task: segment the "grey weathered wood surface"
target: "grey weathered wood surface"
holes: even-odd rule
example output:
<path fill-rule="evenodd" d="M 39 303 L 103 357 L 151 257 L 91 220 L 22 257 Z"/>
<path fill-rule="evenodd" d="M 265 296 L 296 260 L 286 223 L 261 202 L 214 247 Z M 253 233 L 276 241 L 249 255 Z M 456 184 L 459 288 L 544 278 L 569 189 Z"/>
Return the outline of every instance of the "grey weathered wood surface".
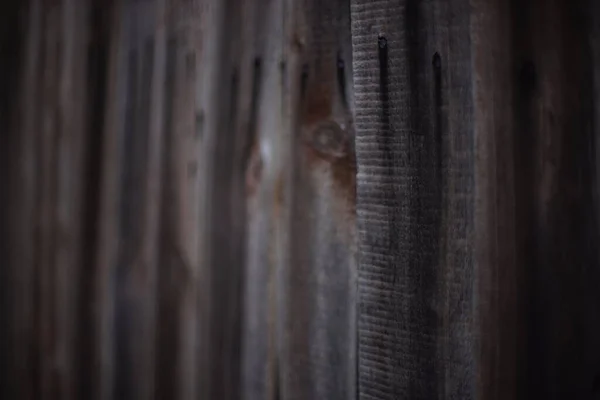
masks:
<path fill-rule="evenodd" d="M 595 2 L 546 1 L 353 1 L 353 14 L 358 176 L 357 214 L 359 234 L 359 392 L 361 398 L 597 398 L 599 390 L 597 292 L 590 287 L 598 285 L 597 221 L 597 99 L 598 9 Z"/>
<path fill-rule="evenodd" d="M 472 317 L 474 268 L 472 255 L 474 194 L 474 175 L 469 22 L 469 4 L 463 1 L 391 1 L 369 2 L 354 1 L 352 6 L 353 26 L 356 141 L 358 171 L 357 212 L 359 235 L 359 304 L 358 333 L 360 398 L 400 398 L 425 399 L 441 397 L 472 398 L 475 394 L 476 373 L 473 343 L 477 329 Z"/>
<path fill-rule="evenodd" d="M 0 399 L 430 399 L 600 398 L 600 287 L 597 137 L 600 124 L 600 2 L 589 0 L 30 0 L 0 4 Z"/>

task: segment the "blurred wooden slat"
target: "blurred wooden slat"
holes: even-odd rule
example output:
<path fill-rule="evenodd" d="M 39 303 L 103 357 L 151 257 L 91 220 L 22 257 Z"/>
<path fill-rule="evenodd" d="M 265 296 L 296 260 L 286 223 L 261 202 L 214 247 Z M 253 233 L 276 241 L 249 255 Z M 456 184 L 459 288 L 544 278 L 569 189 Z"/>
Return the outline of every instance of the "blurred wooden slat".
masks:
<path fill-rule="evenodd" d="M 11 260 L 15 281 L 15 319 L 14 323 L 15 345 L 15 363 L 12 367 L 17 370 L 15 395 L 26 400 L 39 397 L 39 370 L 36 369 L 39 364 L 39 350 L 34 346 L 39 346 L 39 337 L 36 331 L 36 308 L 40 306 L 36 302 L 36 286 L 35 282 L 36 266 L 36 253 L 38 246 L 36 225 L 36 201 L 38 193 L 39 169 L 36 154 L 41 118 L 31 118 L 40 114 L 40 92 L 43 27 L 43 5 L 39 2 L 35 1 L 30 4 L 26 50 L 24 61 L 25 68 L 19 101 L 20 102 L 19 125 L 20 136 L 16 151 L 18 155 L 17 178 L 14 182 L 14 195 L 12 199 L 14 210 L 12 224 L 15 241 L 11 246 L 14 253 Z"/>
<path fill-rule="evenodd" d="M 123 62 L 126 52 L 122 41 L 125 34 L 125 27 L 123 21 L 124 1 L 116 0 L 112 11 L 107 18 L 112 28 L 110 32 L 107 59 L 107 74 L 106 105 L 102 135 L 100 160 L 101 164 L 99 189 L 98 236 L 94 265 L 96 277 L 93 296 L 95 320 L 93 324 L 96 332 L 93 340 L 92 365 L 94 369 L 92 388 L 93 396 L 99 400 L 107 400 L 113 398 L 114 390 L 113 370 L 115 366 L 114 353 L 114 325 L 115 291 L 114 276 L 118 254 L 119 234 L 119 208 L 120 190 L 118 178 L 122 172 L 120 156 L 120 139 L 127 98 L 124 92 L 127 82 Z"/>
<path fill-rule="evenodd" d="M 87 27 L 85 23 L 87 3 L 63 1 L 52 4 L 32 2 L 28 10 L 28 50 L 22 60 L 27 67 L 21 85 L 19 121 L 13 137 L 15 159 L 11 186 L 14 190 L 9 205 L 12 209 L 9 224 L 17 234 L 11 243 L 10 263 L 15 302 L 13 306 L 14 348 L 15 357 L 10 359 L 9 368 L 16 373 L 12 395 L 22 398 L 73 398 L 76 387 L 76 357 L 72 345 L 76 339 L 77 313 L 76 287 L 81 253 L 82 171 L 84 140 L 87 52 Z"/>
<path fill-rule="evenodd" d="M 34 153 L 34 146 L 38 120 L 30 117 L 37 114 L 37 87 L 39 72 L 41 17 L 41 3 L 31 1 L 22 11 L 21 20 L 24 26 L 23 48 L 19 62 L 22 68 L 18 84 L 18 91 L 13 99 L 16 105 L 12 119 L 12 129 L 10 133 L 11 155 L 10 161 L 12 165 L 8 178 L 7 203 L 8 208 L 7 219 L 9 230 L 7 234 L 7 254 L 8 262 L 6 266 L 11 288 L 10 315 L 12 319 L 5 329 L 9 330 L 10 347 L 6 365 L 8 370 L 7 393 L 14 398 L 33 399 L 35 392 L 34 352 L 32 347 L 34 342 L 34 299 L 33 295 L 34 263 L 34 207 L 37 176 Z"/>
<path fill-rule="evenodd" d="M 287 173 L 283 184 L 287 187 L 286 199 L 288 240 L 284 268 L 280 318 L 284 327 L 281 333 L 285 349 L 280 365 L 282 378 L 280 385 L 282 398 L 291 399 L 322 398 L 349 398 L 355 395 L 355 271 L 355 181 L 354 130 L 352 114 L 352 79 L 350 28 L 350 5 L 347 0 L 329 2 L 311 1 L 289 2 L 285 12 L 289 19 L 285 28 L 288 34 L 284 49 L 287 65 L 285 96 L 290 96 L 284 118 L 289 137 L 290 157 L 284 161 Z"/>
<path fill-rule="evenodd" d="M 263 94 L 270 89 L 265 87 L 267 70 L 277 73 L 273 68 L 274 58 L 265 59 L 264 42 L 259 42 L 256 38 L 266 34 L 273 21 L 272 14 L 272 2 L 266 4 L 256 1 L 246 1 L 242 9 L 242 38 L 243 45 L 240 51 L 240 81 L 239 118 L 236 129 L 236 136 L 241 140 L 236 150 L 240 152 L 238 168 L 242 168 L 244 180 L 237 189 L 237 195 L 247 200 L 244 219 L 240 222 L 247 222 L 243 229 L 245 254 L 243 274 L 242 298 L 241 381 L 241 397 L 245 399 L 269 399 L 269 385 L 271 381 L 271 366 L 269 362 L 270 345 L 274 342 L 270 331 L 269 298 L 269 285 L 272 279 L 273 258 L 269 257 L 273 238 L 270 228 L 272 224 L 272 197 L 269 193 L 273 185 L 265 171 L 260 145 L 260 133 L 264 125 L 259 123 L 259 115 L 261 108 L 265 107 Z"/>
<path fill-rule="evenodd" d="M 164 4 L 152 2 L 119 3 L 115 9 L 115 36 L 113 37 L 109 85 L 116 85 L 107 92 L 107 120 L 103 156 L 103 176 L 101 212 L 101 233 L 98 251 L 98 303 L 100 310 L 98 326 L 99 338 L 100 375 L 97 380 L 101 386 L 97 392 L 101 398 L 119 397 L 148 398 L 154 393 L 154 371 L 156 285 L 159 212 L 163 124 L 163 97 L 165 82 L 165 65 Z"/>
<path fill-rule="evenodd" d="M 109 373 L 113 374 L 106 389 L 108 394 L 114 390 L 114 396 L 130 398 L 152 398 L 154 391 L 154 377 L 156 286 L 159 218 L 162 168 L 162 139 L 164 131 L 164 101 L 166 56 L 165 4 L 161 1 L 123 3 L 121 25 L 122 35 L 119 40 L 117 77 L 118 92 L 107 101 L 124 102 L 122 108 L 117 104 L 114 126 L 108 126 L 109 131 L 114 129 L 114 139 L 107 140 L 107 145 L 116 146 L 105 150 L 106 163 L 120 164 L 120 172 L 115 176 L 106 171 L 106 180 L 118 180 L 103 189 L 111 195 L 107 202 L 118 200 L 108 217 L 117 218 L 108 235 L 116 235 L 118 242 L 114 255 L 105 262 L 108 287 L 114 285 L 104 306 L 108 313 L 100 326 L 109 336 L 103 351 L 114 354 L 119 363 L 113 363 Z"/>
<path fill-rule="evenodd" d="M 245 243 L 246 255 L 244 260 L 242 366 L 242 381 L 243 399 L 278 399 L 277 387 L 279 378 L 278 367 L 276 313 L 279 308 L 276 298 L 276 274 L 281 265 L 279 258 L 279 246 L 281 238 L 278 234 L 282 216 L 277 190 L 281 182 L 282 159 L 280 149 L 285 141 L 282 123 L 282 94 L 285 69 L 283 69 L 281 20 L 282 2 L 277 0 L 266 3 L 259 1 L 249 2 L 245 10 L 246 30 L 243 37 L 247 44 L 243 52 L 241 72 L 242 93 L 246 93 L 241 106 L 240 137 L 244 135 L 243 163 L 244 181 L 240 187 L 242 194 L 247 200 L 247 223 Z"/>
<path fill-rule="evenodd" d="M 53 249 L 48 249 L 48 274 L 49 288 L 48 297 L 42 294 L 40 301 L 55 308 L 48 313 L 54 321 L 47 321 L 53 340 L 48 344 L 51 350 L 49 364 L 45 373 L 52 388 L 41 387 L 45 396 L 63 399 L 76 399 L 77 378 L 76 351 L 74 344 L 78 341 L 76 329 L 79 322 L 76 305 L 80 302 L 76 288 L 84 271 L 81 271 L 83 214 L 84 160 L 84 151 L 88 138 L 86 134 L 87 118 L 87 75 L 89 28 L 86 18 L 89 12 L 89 1 L 64 0 L 60 6 L 48 13 L 50 17 L 56 13 L 55 27 L 58 34 L 49 45 L 58 45 L 56 54 L 53 49 L 47 53 L 51 57 L 58 57 L 57 70 L 47 77 L 53 81 L 46 106 L 52 114 L 42 123 L 51 125 L 49 133 L 52 140 L 47 149 L 55 153 L 52 157 L 54 164 L 47 169 L 53 172 L 55 178 L 47 180 L 55 185 L 47 195 L 53 196 L 46 203 L 54 206 L 49 217 L 49 230 L 42 234 Z M 49 72 L 49 63 L 45 63 L 45 73 Z M 39 271 L 40 277 L 44 277 L 44 271 Z"/>
<path fill-rule="evenodd" d="M 146 116 L 142 110 L 142 118 L 149 119 L 146 163 L 145 167 L 144 192 L 145 207 L 142 216 L 143 221 L 139 254 L 133 254 L 134 263 L 130 265 L 130 290 L 133 295 L 132 315 L 127 318 L 140 318 L 136 326 L 128 325 L 131 330 L 130 345 L 133 349 L 133 370 L 132 380 L 133 392 L 130 397 L 144 399 L 155 398 L 156 371 L 155 367 L 156 325 L 158 252 L 160 223 L 161 193 L 163 154 L 163 137 L 165 133 L 165 107 L 167 51 L 167 29 L 166 25 L 167 4 L 166 0 L 156 0 L 153 12 L 148 18 L 154 39 L 143 46 L 152 46 L 151 82 L 140 81 L 142 91 L 145 85 L 150 85 L 151 91 L 140 94 L 140 102 L 149 101 Z M 138 10 L 133 10 L 132 18 L 139 18 Z M 148 68 L 149 57 L 143 64 L 142 68 Z M 148 101 L 143 97 L 150 95 Z"/>
<path fill-rule="evenodd" d="M 514 214 L 515 192 L 512 181 L 516 173 L 513 154 L 516 148 L 512 135 L 515 111 L 510 105 L 514 96 L 512 54 L 510 46 L 510 36 L 506 33 L 510 27 L 509 2 L 475 1 L 471 29 L 473 40 L 474 114 L 475 149 L 479 159 L 475 178 L 477 205 L 475 212 L 475 235 L 476 263 L 481 266 L 477 272 L 477 282 L 481 296 L 477 312 L 480 329 L 480 366 L 478 390 L 485 399 L 517 398 L 519 392 L 518 377 L 524 366 L 516 360 L 523 349 L 523 314 L 519 310 L 522 306 L 522 289 L 519 285 L 520 268 L 514 236 L 517 222 Z M 494 48 L 494 57 L 490 57 L 489 48 Z M 502 320 L 496 320 L 501 314 Z"/>
<path fill-rule="evenodd" d="M 530 398 L 594 398 L 598 392 L 598 353 L 600 325 L 595 311 L 600 301 L 596 290 L 600 277 L 598 254 L 595 244 L 598 240 L 596 158 L 597 125 L 595 126 L 593 82 L 599 68 L 592 63 L 594 50 L 590 47 L 597 41 L 597 12 L 591 12 L 592 3 L 559 1 L 541 2 L 533 0 L 516 4 L 477 4 L 477 24 L 473 24 L 473 34 L 478 40 L 475 49 L 475 71 L 477 80 L 475 124 L 481 162 L 475 185 L 480 188 L 479 232 L 475 244 L 480 256 L 481 342 L 481 395 L 486 398 L 503 398 L 520 395 Z M 489 47 L 494 48 L 502 62 L 490 63 Z"/>
<path fill-rule="evenodd" d="M 159 314 L 157 324 L 157 361 L 156 365 L 157 387 L 156 398 L 197 399 L 196 368 L 197 356 L 193 350 L 198 340 L 197 325 L 199 319 L 197 313 L 199 261 L 199 206 L 202 193 L 199 189 L 199 172 L 201 135 L 196 128 L 196 93 L 198 89 L 199 64 L 203 59 L 201 37 L 205 15 L 199 1 L 189 2 L 175 0 L 167 2 L 167 33 L 165 108 L 165 129 L 164 148 L 165 158 L 161 230 L 160 239 L 161 244 L 158 275 Z"/>
<path fill-rule="evenodd" d="M 225 39 L 222 34 L 222 22 L 225 17 L 225 1 L 213 0 L 205 0 L 202 4 L 205 22 L 200 43 L 204 57 L 199 65 L 199 78 L 196 97 L 198 104 L 195 119 L 196 130 L 199 137 L 199 151 L 198 189 L 200 194 L 198 208 L 198 254 L 199 260 L 197 309 L 198 323 L 198 345 L 194 352 L 197 358 L 197 365 L 196 378 L 199 398 L 211 399 L 212 371 L 211 312 L 213 289 L 211 284 L 212 280 L 211 248 L 209 238 L 211 234 L 210 215 L 211 210 L 210 189 L 213 184 L 212 176 L 213 168 L 213 149 L 219 115 L 220 105 L 217 100 L 220 90 L 220 67 L 222 44 Z"/>
<path fill-rule="evenodd" d="M 233 188 L 241 184 L 243 176 L 241 169 L 236 167 L 239 161 L 235 159 L 235 130 L 238 119 L 239 72 L 234 49 L 240 48 L 241 3 L 235 0 L 219 1 L 212 0 L 207 3 L 207 17 L 206 36 L 203 40 L 206 58 L 201 84 L 202 136 L 202 154 L 201 179 L 204 198 L 200 218 L 201 262 L 200 313 L 199 391 L 204 398 L 235 399 L 240 398 L 241 294 L 241 282 L 244 248 L 240 229 L 235 229 L 240 218 L 245 217 L 244 197 L 234 196 Z"/>
<path fill-rule="evenodd" d="M 593 315 L 599 301 L 597 295 L 598 272 L 596 200 L 596 161 L 592 86 L 583 83 L 595 80 L 589 44 L 595 42 L 597 16 L 589 10 L 591 2 L 543 1 L 514 2 L 458 0 L 449 2 L 354 2 L 354 52 L 357 98 L 358 212 L 361 248 L 359 340 L 360 392 L 362 398 L 431 397 L 490 398 L 592 398 L 597 393 L 597 353 L 598 323 Z"/>
<path fill-rule="evenodd" d="M 14 398 L 18 373 L 14 367 L 14 361 L 17 355 L 14 346 L 16 339 L 13 334 L 14 316 L 16 312 L 15 295 L 11 255 L 14 243 L 13 233 L 10 228 L 12 220 L 11 196 L 14 188 L 14 182 L 16 139 L 19 121 L 17 117 L 19 82 L 21 81 L 23 52 L 28 17 L 26 3 L 5 2 L 0 7 L 0 56 L 3 61 L 0 65 L 0 328 L 0 393 L 0 398 Z"/>
<path fill-rule="evenodd" d="M 97 251 L 99 244 L 100 211 L 102 182 L 102 164 L 106 110 L 107 76 L 109 67 L 108 62 L 114 1 L 93 0 L 89 3 L 88 14 L 80 19 L 89 24 L 89 47 L 86 52 L 87 59 L 85 112 L 86 122 L 83 128 L 85 132 L 85 147 L 80 175 L 83 179 L 82 190 L 82 210 L 79 222 L 82 230 L 79 270 L 75 286 L 77 301 L 76 305 L 77 313 L 76 339 L 73 343 L 78 386 L 76 398 L 100 398 L 100 367 L 99 340 L 102 336 L 99 326 L 96 286 L 101 276 L 98 272 Z"/>

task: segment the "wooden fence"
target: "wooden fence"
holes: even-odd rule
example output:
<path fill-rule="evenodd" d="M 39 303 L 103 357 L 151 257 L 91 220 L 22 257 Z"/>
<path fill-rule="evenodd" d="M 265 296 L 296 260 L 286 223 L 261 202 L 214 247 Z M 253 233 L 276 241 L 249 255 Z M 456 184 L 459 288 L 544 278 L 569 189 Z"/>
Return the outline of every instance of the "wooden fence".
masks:
<path fill-rule="evenodd" d="M 20 0 L 0 4 L 0 399 L 287 399 L 600 399 L 600 341 L 599 164 L 595 157 L 600 130 L 600 2 L 593 0 Z"/>

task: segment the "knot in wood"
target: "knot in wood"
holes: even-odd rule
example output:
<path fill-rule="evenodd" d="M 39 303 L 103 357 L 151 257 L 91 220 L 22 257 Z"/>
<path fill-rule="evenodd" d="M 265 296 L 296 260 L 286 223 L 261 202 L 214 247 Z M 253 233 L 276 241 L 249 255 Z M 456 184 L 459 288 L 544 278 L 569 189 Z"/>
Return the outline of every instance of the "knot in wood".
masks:
<path fill-rule="evenodd" d="M 310 136 L 310 143 L 315 150 L 324 155 L 339 158 L 344 157 L 347 153 L 347 136 L 345 131 L 336 123 L 332 121 L 327 121 L 314 127 Z"/>

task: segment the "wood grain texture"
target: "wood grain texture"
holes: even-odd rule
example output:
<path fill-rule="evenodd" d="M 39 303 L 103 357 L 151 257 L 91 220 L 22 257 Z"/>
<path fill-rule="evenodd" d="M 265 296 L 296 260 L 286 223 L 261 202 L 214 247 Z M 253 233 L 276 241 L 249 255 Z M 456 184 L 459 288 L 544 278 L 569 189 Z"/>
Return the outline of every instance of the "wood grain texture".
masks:
<path fill-rule="evenodd" d="M 159 211 L 163 123 L 164 69 L 165 33 L 160 29 L 154 35 L 155 27 L 164 25 L 160 5 L 153 2 L 117 3 L 113 22 L 116 26 L 111 46 L 107 116 L 104 146 L 100 214 L 101 224 L 98 251 L 98 291 L 99 319 L 97 327 L 99 331 L 99 388 L 96 392 L 102 398 L 122 397 L 149 398 L 153 395 L 154 371 L 156 284 L 157 235 Z"/>
<path fill-rule="evenodd" d="M 100 339 L 104 337 L 99 316 L 102 309 L 101 297 L 96 289 L 103 276 L 100 270 L 97 257 L 100 244 L 100 207 L 102 203 L 102 188 L 104 144 L 104 134 L 107 123 L 107 93 L 112 89 L 108 83 L 109 55 L 111 44 L 112 26 L 115 10 L 115 2 L 94 1 L 89 3 L 88 12 L 83 20 L 88 24 L 90 31 L 88 38 L 89 44 L 87 51 L 86 90 L 85 106 L 86 110 L 86 123 L 83 129 L 85 133 L 85 147 L 83 151 L 83 165 L 80 173 L 83 178 L 82 191 L 81 243 L 80 268 L 75 285 L 77 296 L 77 319 L 76 340 L 73 344 L 76 356 L 77 380 L 77 398 L 101 398 L 102 386 L 105 382 L 104 368 L 100 367 L 105 347 L 100 345 Z"/>
<path fill-rule="evenodd" d="M 0 377 L 0 398 L 12 398 L 16 396 L 15 392 L 18 380 L 18 371 L 14 369 L 15 361 L 18 356 L 15 345 L 17 341 L 12 328 L 15 320 L 16 308 L 16 292 L 12 259 L 15 240 L 10 224 L 13 220 L 12 214 L 15 210 L 12 203 L 15 188 L 14 175 L 17 163 L 15 158 L 18 127 L 19 93 L 19 83 L 22 79 L 22 63 L 27 25 L 27 4 L 8 3 L 0 6 L 0 56 L 4 61 L 0 66 L 0 230 L 0 327 L 0 371 L 4 371 Z"/>
<path fill-rule="evenodd" d="M 107 61 L 106 104 L 102 134 L 101 164 L 99 190 L 98 233 L 94 266 L 96 275 L 94 287 L 95 317 L 94 328 L 96 332 L 93 342 L 93 359 L 94 372 L 92 380 L 94 396 L 100 400 L 107 400 L 113 398 L 115 384 L 113 371 L 115 367 L 114 350 L 114 331 L 115 289 L 114 278 L 119 240 L 119 203 L 120 195 L 119 176 L 122 170 L 119 154 L 123 120 L 127 98 L 124 93 L 127 83 L 123 62 L 125 51 L 123 40 L 125 33 L 122 15 L 125 4 L 121 1 L 116 1 L 108 19 L 112 27 L 108 41 Z"/>
<path fill-rule="evenodd" d="M 509 6 L 506 2 L 485 2 L 473 2 L 473 16 L 471 25 L 473 49 L 475 147 L 477 164 L 475 181 L 477 198 L 475 238 L 479 298 L 477 311 L 480 330 L 480 365 L 478 390 L 484 399 L 519 398 L 518 378 L 523 367 L 518 358 L 523 345 L 523 321 L 521 289 L 519 282 L 521 272 L 514 237 L 516 232 L 515 191 L 512 183 L 516 173 L 513 155 L 516 148 L 513 142 L 514 110 L 509 106 L 513 96 L 511 83 L 513 71 L 510 38 L 507 34 Z M 502 321 L 497 320 L 499 314 L 503 316 Z"/>
<path fill-rule="evenodd" d="M 281 185 L 280 161 L 276 157 L 280 148 L 282 117 L 281 109 L 282 77 L 280 41 L 280 23 L 281 1 L 264 2 L 246 2 L 244 10 L 243 39 L 244 45 L 240 61 L 240 121 L 237 137 L 243 146 L 240 159 L 246 180 L 241 188 L 246 201 L 247 223 L 245 230 L 245 246 L 246 252 L 244 267 L 242 343 L 242 397 L 246 399 L 277 399 L 278 355 L 276 349 L 275 310 L 277 306 L 275 298 L 278 244 L 277 227 L 281 219 L 281 206 L 278 202 L 277 185 Z"/>
<path fill-rule="evenodd" d="M 157 358 L 155 374 L 157 378 L 156 398 L 194 399 L 198 397 L 198 388 L 196 383 L 197 354 L 189 349 L 196 349 L 198 338 L 198 320 L 197 309 L 200 257 L 198 250 L 200 201 L 199 173 L 201 137 L 197 132 L 196 121 L 197 108 L 196 93 L 199 88 L 199 62 L 203 57 L 201 38 L 204 14 L 199 1 L 190 2 L 174 0 L 166 4 L 167 43 L 166 47 L 164 140 L 162 145 L 164 160 L 160 242 L 158 275 Z"/>
<path fill-rule="evenodd" d="M 593 0 L 24 0 L 0 5 L 0 266 L 0 398 L 7 399 L 423 399 L 597 399 L 600 395 L 600 296 L 598 127 L 600 123 L 600 3 Z"/>
<path fill-rule="evenodd" d="M 19 92 L 13 99 L 16 104 L 13 120 L 14 128 L 10 136 L 13 155 L 11 161 L 12 167 L 9 178 L 7 223 L 10 228 L 10 234 L 7 249 L 10 283 L 12 287 L 11 315 L 12 319 L 8 325 L 11 349 L 7 361 L 7 367 L 11 381 L 7 382 L 6 391 L 12 396 L 27 399 L 33 398 L 35 374 L 34 367 L 34 354 L 31 346 L 34 341 L 33 290 L 34 263 L 32 250 L 34 223 L 33 213 L 34 207 L 34 194 L 37 174 L 34 154 L 35 144 L 36 119 L 26 117 L 36 111 L 37 105 L 32 99 L 36 99 L 37 70 L 40 48 L 40 21 L 41 15 L 40 3 L 32 2 L 23 11 L 22 20 L 25 26 L 21 59 L 22 70 L 18 87 Z"/>
<path fill-rule="evenodd" d="M 348 74 L 352 74 L 351 59 L 349 2 L 290 1 L 287 13 L 291 17 L 286 27 L 288 34 L 285 50 L 287 64 L 286 93 L 288 97 L 286 115 L 290 136 L 291 156 L 286 162 L 286 174 L 288 218 L 288 243 L 283 285 L 285 295 L 282 319 L 286 349 L 281 362 L 281 397 L 288 399 L 319 398 L 347 398 L 355 395 L 355 218 L 355 179 L 354 130 L 351 105 L 353 90 Z"/>
<path fill-rule="evenodd" d="M 475 375 L 472 341 L 474 332 L 472 282 L 473 271 L 471 239 L 473 226 L 473 184 L 470 82 L 469 22 L 468 5 L 463 1 L 439 2 L 394 1 L 368 2 L 355 1 L 353 5 L 354 76 L 357 137 L 356 142 L 358 169 L 357 212 L 359 235 L 359 398 L 473 398 Z"/>
<path fill-rule="evenodd" d="M 211 0 L 202 3 L 205 15 L 205 22 L 202 35 L 199 39 L 204 55 L 199 65 L 199 72 L 198 89 L 196 93 L 197 107 L 195 119 L 196 133 L 199 137 L 198 157 L 199 155 L 198 188 L 200 194 L 198 208 L 198 240 L 199 274 L 197 306 L 198 324 L 198 344 L 195 354 L 197 358 L 196 382 L 200 398 L 210 399 L 212 372 L 211 312 L 213 291 L 212 286 L 212 265 L 210 261 L 211 253 L 210 243 L 208 238 L 211 234 L 210 214 L 211 208 L 209 193 L 212 184 L 213 154 L 213 149 L 219 114 L 220 105 L 217 100 L 220 87 L 220 66 L 222 49 L 221 22 L 224 16 L 226 2 Z"/>
<path fill-rule="evenodd" d="M 476 121 L 487 125 L 478 131 L 480 146 L 489 157 L 482 159 L 481 169 L 489 174 L 478 177 L 478 186 L 491 191 L 481 193 L 481 228 L 476 246 L 488 260 L 480 266 L 482 283 L 481 392 L 486 397 L 561 398 L 572 395 L 582 398 L 595 398 L 594 380 L 597 368 L 596 356 L 598 321 L 585 310 L 597 308 L 598 298 L 588 285 L 596 285 L 598 277 L 598 253 L 588 245 L 597 241 L 598 228 L 595 207 L 596 186 L 595 127 L 593 113 L 593 86 L 584 83 L 593 79 L 591 44 L 595 34 L 593 22 L 598 15 L 589 12 L 590 3 L 554 1 L 542 4 L 533 1 L 524 3 L 478 5 L 485 14 L 493 15 L 486 5 L 499 12 L 494 24 L 482 23 L 475 33 L 480 40 L 475 67 L 479 81 Z M 507 55 L 506 62 L 494 65 L 484 64 L 490 45 Z M 503 232 L 503 238 L 489 236 L 493 230 Z M 504 254 L 510 257 L 507 263 L 499 258 Z M 510 251 L 502 251 L 501 246 L 510 246 Z M 507 122 L 508 126 L 499 125 L 498 120 Z"/>
<path fill-rule="evenodd" d="M 74 398 L 76 388 L 76 354 L 71 344 L 76 340 L 77 308 L 76 285 L 81 254 L 81 225 L 83 176 L 81 172 L 85 136 L 83 130 L 86 118 L 84 99 L 86 95 L 85 76 L 87 65 L 86 51 L 87 29 L 82 18 L 86 15 L 87 3 L 63 1 L 50 4 L 33 2 L 20 10 L 24 14 L 12 16 L 27 21 L 27 48 L 19 61 L 26 66 L 19 83 L 21 90 L 14 100 L 17 105 L 12 133 L 11 148 L 14 158 L 11 167 L 11 181 L 7 187 L 11 193 L 7 207 L 11 214 L 7 224 L 15 235 L 10 241 L 9 261 L 4 267 L 12 269 L 8 277 L 14 290 L 13 319 L 5 326 L 14 328 L 11 343 L 13 357 L 9 357 L 8 369 L 13 371 L 11 395 L 23 398 Z"/>
<path fill-rule="evenodd" d="M 596 13 L 590 11 L 591 2 L 502 2 L 484 1 L 463 2 L 356 1 L 353 6 L 353 23 L 358 167 L 359 285 L 359 385 L 362 398 L 560 398 L 573 394 L 582 398 L 594 398 L 596 367 L 595 349 L 598 323 L 584 311 L 597 308 L 597 296 L 589 287 L 597 282 L 597 252 L 589 247 L 597 238 L 596 184 L 594 88 L 581 82 L 594 82 L 593 58 L 597 42 Z"/>
<path fill-rule="evenodd" d="M 212 65 L 206 76 L 212 82 L 206 82 L 207 102 L 205 106 L 206 116 L 204 133 L 206 178 L 203 183 L 205 202 L 203 212 L 205 227 L 202 261 L 205 275 L 202 290 L 207 290 L 208 294 L 203 296 L 205 311 L 203 348 L 201 353 L 202 395 L 212 399 L 236 399 L 240 397 L 241 309 L 241 294 L 244 252 L 243 229 L 239 229 L 238 223 L 245 220 L 245 198 L 236 194 L 236 189 L 243 187 L 245 175 L 240 165 L 240 159 L 233 156 L 241 154 L 236 151 L 236 129 L 239 120 L 238 97 L 240 93 L 239 66 L 235 50 L 240 50 L 241 18 L 241 3 L 236 0 L 209 3 L 213 8 L 209 31 L 211 47 L 207 49 Z"/>

